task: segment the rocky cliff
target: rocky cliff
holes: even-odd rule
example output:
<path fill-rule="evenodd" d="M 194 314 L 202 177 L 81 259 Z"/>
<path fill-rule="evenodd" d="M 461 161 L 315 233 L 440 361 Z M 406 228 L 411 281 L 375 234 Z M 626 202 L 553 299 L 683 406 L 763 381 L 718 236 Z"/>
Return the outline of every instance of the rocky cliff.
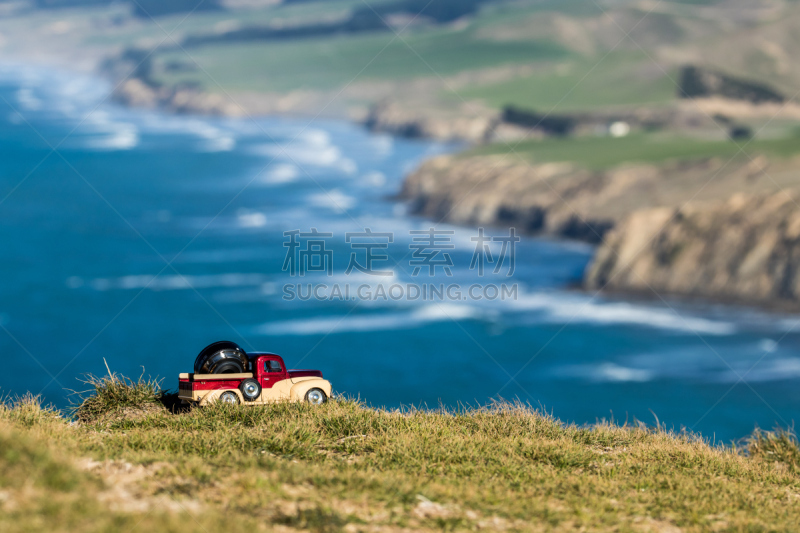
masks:
<path fill-rule="evenodd" d="M 741 193 L 733 196 L 727 202 L 710 205 L 693 205 L 681 208 L 659 208 L 637 211 L 607 235 L 586 275 L 586 285 L 590 288 L 695 295 L 760 303 L 773 304 L 800 302 L 800 205 L 795 194 L 781 192 L 773 195 L 752 196 Z"/>
<path fill-rule="evenodd" d="M 800 196 L 787 191 L 798 190 L 797 161 L 769 162 L 763 157 L 752 160 L 746 157 L 728 164 L 716 159 L 648 165 L 628 165 L 604 171 L 591 171 L 563 163 L 524 164 L 502 156 L 445 156 L 429 161 L 406 179 L 401 196 L 410 200 L 413 211 L 429 218 L 470 225 L 514 226 L 521 232 L 579 239 L 600 245 L 585 277 L 586 288 L 631 292 L 690 295 L 771 305 L 786 304 L 796 307 L 800 302 Z"/>
<path fill-rule="evenodd" d="M 769 164 L 764 158 L 727 162 L 714 158 L 685 162 L 674 162 L 657 165 L 647 164 L 628 164 L 607 170 L 593 171 L 567 163 L 529 163 L 512 154 L 492 156 L 443 156 L 430 160 L 406 178 L 400 196 L 411 201 L 412 212 L 438 220 L 470 225 L 514 226 L 529 234 L 541 234 L 578 239 L 595 243 L 600 243 L 606 232 L 636 210 L 652 207 L 680 205 L 692 196 L 699 201 L 729 196 L 732 190 L 772 190 L 793 181 L 793 174 L 780 167 L 770 168 L 770 180 L 762 174 Z"/>
<path fill-rule="evenodd" d="M 547 234 L 575 238 L 597 242 L 616 219 L 611 213 L 587 209 L 591 198 L 599 189 L 608 187 L 608 177 L 560 163 L 529 166 L 506 160 L 500 157 L 473 157 L 443 156 L 429 161 L 405 180 L 401 193 L 402 198 L 410 199 L 413 212 L 439 220 L 471 225 L 498 225 L 513 226 L 528 234 Z M 561 201 L 566 198 L 572 203 Z"/>

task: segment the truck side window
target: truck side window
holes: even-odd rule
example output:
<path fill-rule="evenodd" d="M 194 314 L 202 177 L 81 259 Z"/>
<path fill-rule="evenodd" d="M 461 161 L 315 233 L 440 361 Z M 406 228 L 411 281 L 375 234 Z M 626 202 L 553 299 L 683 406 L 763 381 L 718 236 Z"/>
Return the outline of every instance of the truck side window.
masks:
<path fill-rule="evenodd" d="M 282 372 L 282 370 L 281 366 L 279 362 L 275 360 L 267 360 L 269 361 L 265 361 L 265 372 Z"/>

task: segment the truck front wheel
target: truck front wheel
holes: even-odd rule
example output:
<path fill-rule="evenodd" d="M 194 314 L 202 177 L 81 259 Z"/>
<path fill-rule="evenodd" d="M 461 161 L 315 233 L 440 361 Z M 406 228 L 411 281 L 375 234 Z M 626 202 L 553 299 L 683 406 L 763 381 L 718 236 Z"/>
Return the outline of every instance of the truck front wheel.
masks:
<path fill-rule="evenodd" d="M 239 403 L 239 399 L 238 395 L 234 392 L 230 391 L 226 391 L 221 394 L 218 401 L 222 403 L 229 404 L 234 404 L 234 405 Z"/>
<path fill-rule="evenodd" d="M 307 392 L 305 396 L 305 400 L 309 403 L 313 405 L 321 405 L 327 401 L 327 396 L 324 391 L 318 388 L 312 388 Z"/>

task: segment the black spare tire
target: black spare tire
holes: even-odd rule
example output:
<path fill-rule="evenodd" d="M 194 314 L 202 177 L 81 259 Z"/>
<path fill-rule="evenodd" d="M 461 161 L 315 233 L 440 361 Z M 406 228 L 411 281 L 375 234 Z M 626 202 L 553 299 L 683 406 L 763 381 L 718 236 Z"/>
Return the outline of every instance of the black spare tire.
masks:
<path fill-rule="evenodd" d="M 197 374 L 218 374 L 243 373 L 247 371 L 248 367 L 248 360 L 246 352 L 234 342 L 228 341 L 220 341 L 211 344 L 204 348 L 196 358 L 193 371 Z"/>

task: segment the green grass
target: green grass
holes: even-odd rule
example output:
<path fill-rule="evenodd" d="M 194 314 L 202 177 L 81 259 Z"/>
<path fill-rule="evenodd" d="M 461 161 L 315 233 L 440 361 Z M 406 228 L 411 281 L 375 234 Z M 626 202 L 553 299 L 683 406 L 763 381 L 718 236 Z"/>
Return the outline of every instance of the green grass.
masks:
<path fill-rule="evenodd" d="M 787 157 L 800 153 L 800 144 L 797 137 L 757 140 L 747 143 L 738 140 L 738 145 L 730 140 L 709 141 L 663 133 L 655 134 L 635 134 L 622 138 L 586 136 L 571 138 L 553 138 L 525 141 L 516 146 L 515 152 L 525 160 L 536 163 L 551 162 L 571 162 L 586 168 L 598 170 L 606 169 L 628 162 L 657 164 L 672 160 L 688 160 L 715 157 L 729 158 L 736 155 L 741 145 L 750 156 L 757 154 L 780 157 Z M 462 153 L 462 157 L 507 154 L 511 153 L 508 144 L 496 143 L 475 148 Z"/>
<path fill-rule="evenodd" d="M 165 409 L 148 411 L 144 416 L 103 416 L 77 424 L 29 399 L 0 406 L 0 530 L 5 531 L 175 531 L 187 529 L 212 531 L 269 530 L 281 525 L 292 530 L 339 531 L 398 529 L 431 530 L 508 529 L 512 531 L 575 530 L 595 531 L 678 528 L 683 530 L 790 531 L 800 520 L 800 453 L 795 436 L 788 432 L 758 432 L 742 447 L 712 447 L 697 437 L 638 425 L 623 427 L 603 423 L 589 428 L 567 425 L 518 403 L 449 412 L 417 410 L 386 411 L 370 409 L 355 401 L 334 400 L 320 407 L 281 403 L 258 408 L 218 405 L 173 414 Z M 119 397 L 131 398 L 156 388 L 118 378 L 102 387 L 94 405 L 119 414 Z M 123 392 L 119 383 L 128 383 L 133 391 Z"/>
<path fill-rule="evenodd" d="M 483 25 L 501 24 L 518 21 L 521 16 L 543 13 L 558 13 L 570 16 L 581 17 L 600 16 L 605 12 L 600 4 L 592 0 L 515 0 L 517 1 L 500 2 L 486 5 L 476 20 L 476 24 Z"/>
<path fill-rule="evenodd" d="M 127 46 L 140 39 L 148 38 L 160 41 L 166 37 L 165 32 L 176 32 L 171 36 L 178 41 L 183 34 L 209 33 L 214 31 L 217 24 L 238 23 L 242 25 L 266 25 L 280 21 L 285 24 L 312 24 L 344 18 L 353 10 L 365 6 L 361 0 L 322 0 L 324 1 L 291 3 L 286 5 L 278 4 L 255 10 L 217 11 L 196 11 L 187 17 L 185 13 L 156 18 L 156 23 L 141 18 L 127 25 L 97 31 L 86 36 L 85 45 L 120 45 Z M 77 16 L 96 13 L 96 10 L 69 10 L 64 12 L 69 16 L 73 13 Z M 389 0 L 371 1 L 376 6 Z M 167 40 L 165 44 L 172 44 L 172 40 Z"/>
<path fill-rule="evenodd" d="M 511 63 L 521 63 L 566 57 L 567 53 L 562 47 L 548 41 L 510 42 L 485 41 L 475 38 L 470 31 L 436 30 L 404 35 L 405 42 L 388 33 L 380 33 L 278 42 L 218 44 L 190 49 L 189 53 L 208 73 L 201 71 L 181 75 L 161 74 L 156 80 L 169 84 L 188 81 L 197 82 L 212 92 L 219 89 L 209 75 L 229 90 L 283 91 L 301 88 L 331 89 L 345 85 L 357 77 L 361 80 L 376 79 L 403 80 L 411 78 L 444 76 L 462 71 Z M 186 55 L 179 51 L 159 55 L 161 61 L 187 61 Z"/>
<path fill-rule="evenodd" d="M 603 59 L 599 58 L 567 62 L 544 69 L 534 74 L 494 84 L 481 85 L 459 91 L 460 96 L 466 99 L 478 98 L 484 100 L 488 105 L 499 108 L 509 105 L 538 110 L 560 112 L 587 110 L 610 106 L 631 106 L 647 104 L 663 104 L 674 100 L 677 90 L 672 80 L 649 61 L 636 54 L 624 53 L 614 53 Z"/>

